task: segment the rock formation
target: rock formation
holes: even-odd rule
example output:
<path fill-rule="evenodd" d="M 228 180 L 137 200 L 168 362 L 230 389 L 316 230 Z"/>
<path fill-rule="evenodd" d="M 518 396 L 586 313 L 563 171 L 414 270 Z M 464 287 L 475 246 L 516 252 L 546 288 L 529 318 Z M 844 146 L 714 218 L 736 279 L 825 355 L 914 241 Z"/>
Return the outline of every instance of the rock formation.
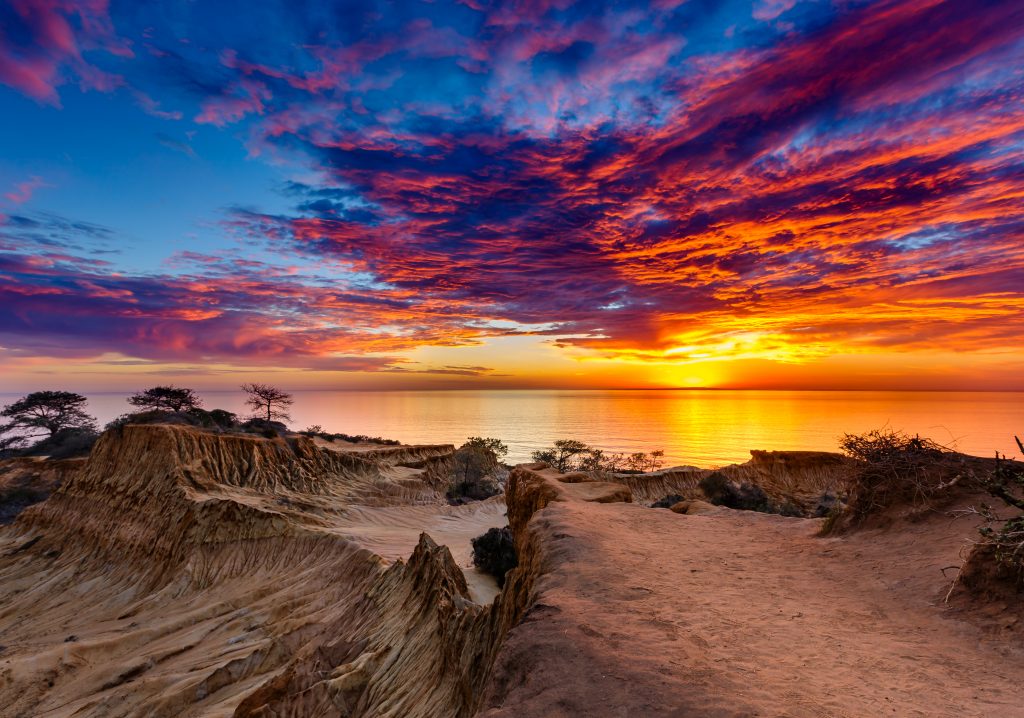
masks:
<path fill-rule="evenodd" d="M 513 469 L 501 499 L 449 507 L 443 497 L 453 446 L 383 447 L 289 436 L 273 438 L 206 433 L 188 426 L 130 425 L 103 435 L 87 461 L 63 466 L 59 488 L 0 530 L 0 716 L 318 716 L 411 718 L 738 715 L 1013 715 L 1022 703 L 1022 662 L 1004 661 L 997 672 L 984 669 L 1015 649 L 939 606 L 946 584 L 939 571 L 960 546 L 947 520 L 919 523 L 901 533 L 819 538 L 820 521 L 703 507 L 695 500 L 672 511 L 647 508 L 652 496 L 689 493 L 707 472 L 674 470 L 597 482 L 535 464 Z M 755 454 L 750 464 L 722 469 L 735 481 L 759 477 L 767 494 L 808 500 L 836 481 L 844 466 L 833 455 Z M 470 539 L 508 522 L 518 559 L 501 588 L 469 568 Z M 59 471 L 24 465 L 18 471 Z"/>

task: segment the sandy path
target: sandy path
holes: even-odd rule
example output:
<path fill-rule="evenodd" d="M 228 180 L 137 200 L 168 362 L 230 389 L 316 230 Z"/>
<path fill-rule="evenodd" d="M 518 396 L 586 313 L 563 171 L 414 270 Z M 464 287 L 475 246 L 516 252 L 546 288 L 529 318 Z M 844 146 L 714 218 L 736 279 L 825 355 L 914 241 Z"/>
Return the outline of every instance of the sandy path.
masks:
<path fill-rule="evenodd" d="M 507 641 L 496 677 L 505 687 L 504 709 L 492 705 L 491 716 L 830 716 L 1024 716 L 1024 655 L 1018 642 L 994 642 L 941 606 L 943 580 L 938 568 L 956 563 L 957 530 L 936 522 L 897 534 L 862 534 L 851 539 L 816 539 L 817 521 L 729 511 L 707 516 L 684 516 L 634 505 L 559 503 L 542 510 L 534 519 L 541 533 L 551 538 L 556 569 L 541 583 L 538 604 Z"/>

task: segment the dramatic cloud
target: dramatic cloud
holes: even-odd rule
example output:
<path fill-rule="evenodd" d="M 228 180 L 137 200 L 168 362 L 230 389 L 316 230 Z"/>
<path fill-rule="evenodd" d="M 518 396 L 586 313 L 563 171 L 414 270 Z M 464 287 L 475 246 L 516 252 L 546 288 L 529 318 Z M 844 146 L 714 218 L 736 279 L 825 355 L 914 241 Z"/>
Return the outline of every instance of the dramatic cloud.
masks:
<path fill-rule="evenodd" d="M 109 91 L 122 84 L 119 76 L 104 71 L 86 61 L 83 55 L 84 50 L 101 50 L 106 53 L 126 57 L 133 55 L 129 45 L 115 37 L 109 16 L 106 0 L 10 0 L 0 6 L 0 83 L 8 85 L 41 102 L 59 104 L 57 88 L 71 76 L 76 78 L 83 89 Z"/>
<path fill-rule="evenodd" d="M 430 3 L 407 5 L 293 3 L 179 4 L 109 9 L 102 3 L 12 5 L 0 54 L 0 80 L 43 102 L 57 103 L 59 84 L 72 75 L 87 89 L 125 88 L 148 114 L 239 137 L 253 159 L 294 167 L 296 179 L 279 190 L 292 211 L 231 208 L 218 224 L 223 237 L 261 253 L 257 262 L 233 254 L 177 255 L 162 275 L 122 273 L 87 251 L 92 242 L 8 216 L 0 238 L 0 299 L 15 309 L 0 318 L 0 339 L 30 352 L 118 352 L 147 359 L 244 357 L 300 367 L 335 361 L 340 368 L 402 370 L 401 355 L 417 347 L 474 345 L 508 334 L 539 334 L 574 355 L 648 362 L 751 358 L 803 363 L 840 353 L 945 350 L 997 353 L 1019 347 L 1024 303 L 1024 4 L 1006 1 L 908 0 L 838 3 L 761 0 L 752 3 Z M 157 143 L 195 158 L 179 131 L 157 135 Z M 487 367 L 446 365 L 431 372 L 488 376 Z M 14 201 L 31 193 L 28 183 L 7 196 Z"/>

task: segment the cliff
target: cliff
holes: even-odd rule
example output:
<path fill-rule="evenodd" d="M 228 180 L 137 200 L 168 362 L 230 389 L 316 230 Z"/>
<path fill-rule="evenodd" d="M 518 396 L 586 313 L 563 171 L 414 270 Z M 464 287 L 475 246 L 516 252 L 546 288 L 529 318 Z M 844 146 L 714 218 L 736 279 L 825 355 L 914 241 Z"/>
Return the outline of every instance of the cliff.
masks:
<path fill-rule="evenodd" d="M 452 715 L 468 715 L 470 695 L 461 680 L 449 680 L 447 635 L 462 636 L 459 624 L 485 612 L 469 600 L 465 579 L 448 550 L 421 536 L 409 561 L 390 563 L 360 545 L 347 514 L 354 506 L 405 506 L 414 509 L 439 500 L 423 468 L 404 466 L 442 460 L 452 447 L 419 447 L 358 453 L 322 449 L 303 437 L 288 441 L 212 434 L 178 426 L 129 426 L 103 436 L 88 460 L 46 501 L 27 510 L 0 535 L 0 712 L 11 716 L 52 715 L 268 715 L 262 707 L 278 706 L 282 715 L 437 715 L 439 705 L 451 706 Z M 332 675 L 324 680 L 322 667 L 331 666 Z M 437 637 L 438 625 L 454 625 Z M 406 668 L 422 666 L 414 676 Z"/>
<path fill-rule="evenodd" d="M 751 459 L 746 463 L 726 466 L 718 469 L 702 469 L 694 467 L 675 467 L 643 474 L 616 474 L 608 479 L 629 487 L 637 502 L 649 504 L 666 496 L 675 494 L 688 498 L 702 496 L 698 484 L 711 473 L 719 473 L 736 482 L 756 484 L 776 503 L 790 502 L 808 512 L 813 509 L 824 493 L 832 492 L 843 493 L 850 479 L 853 462 L 840 454 L 825 452 L 797 451 L 770 451 L 751 450 Z"/>
<path fill-rule="evenodd" d="M 185 716 L 500 717 L 744 715 L 1014 715 L 1021 702 L 1024 677 L 1019 647 L 942 602 L 948 583 L 941 573 L 963 544 L 963 530 L 939 515 L 893 531 L 819 538 L 820 521 L 724 509 L 694 516 L 647 508 L 639 501 L 693 481 L 685 470 L 597 482 L 558 473 L 541 464 L 519 466 L 510 474 L 504 498 L 453 507 L 443 504 L 439 490 L 452 446 L 372 447 L 213 434 L 175 426 L 130 426 L 104 435 L 87 461 L 65 471 L 60 488 L 0 532 L 0 716 Z M 736 478 L 757 476 L 779 494 L 811 496 L 842 477 L 843 461 L 832 455 L 756 453 L 750 463 L 728 469 Z M 469 539 L 507 520 L 519 559 L 500 591 L 468 567 Z"/>

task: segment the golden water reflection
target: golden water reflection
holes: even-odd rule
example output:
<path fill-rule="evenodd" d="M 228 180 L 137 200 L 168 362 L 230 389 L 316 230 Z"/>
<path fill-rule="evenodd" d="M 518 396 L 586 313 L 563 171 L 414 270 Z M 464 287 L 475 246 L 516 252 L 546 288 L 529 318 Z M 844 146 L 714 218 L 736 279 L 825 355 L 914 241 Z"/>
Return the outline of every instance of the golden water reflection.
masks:
<path fill-rule="evenodd" d="M 1024 393 L 952 392 L 948 393 L 906 392 L 726 391 L 716 390 L 658 391 L 630 391 L 296 392 L 292 425 L 299 429 L 316 423 L 331 431 L 368 434 L 418 443 L 458 443 L 472 435 L 500 437 L 510 446 L 510 462 L 527 461 L 531 452 L 559 438 L 575 438 L 610 451 L 643 451 L 662 448 L 671 464 L 717 465 L 748 459 L 750 449 L 835 450 L 843 432 L 861 432 L 885 426 L 927 436 L 973 454 L 991 456 L 996 450 L 1014 455 L 1013 433 L 1024 433 Z M 91 408 L 104 422 L 128 409 L 121 394 L 90 397 Z M 243 411 L 240 393 L 203 393 L 207 406 Z"/>

